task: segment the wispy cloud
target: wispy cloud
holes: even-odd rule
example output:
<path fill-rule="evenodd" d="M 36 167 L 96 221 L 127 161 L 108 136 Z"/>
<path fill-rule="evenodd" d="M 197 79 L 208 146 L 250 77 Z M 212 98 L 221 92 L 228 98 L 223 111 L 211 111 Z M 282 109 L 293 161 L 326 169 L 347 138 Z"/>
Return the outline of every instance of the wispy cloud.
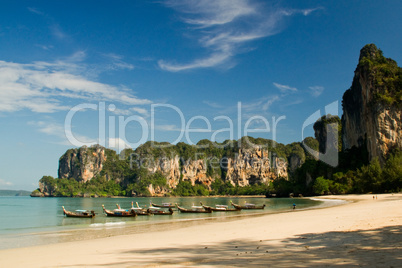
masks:
<path fill-rule="evenodd" d="M 117 86 L 101 83 L 88 78 L 81 74 L 83 69 L 82 65 L 74 63 L 85 57 L 85 53 L 79 52 L 71 57 L 70 61 L 59 61 L 54 63 L 44 62 L 36 62 L 29 64 L 23 64 L 0 61 L 0 111 L 12 112 L 27 109 L 39 113 L 51 113 L 70 108 L 65 104 L 67 99 L 77 99 L 89 101 L 108 101 L 120 103 L 128 105 L 136 105 L 151 104 L 150 100 L 138 98 L 132 95 L 130 91 L 122 86 Z"/>
<path fill-rule="evenodd" d="M 110 111 L 117 115 L 121 115 L 128 116 L 136 113 L 141 115 L 145 117 L 149 117 L 149 112 L 147 109 L 139 107 L 131 107 L 127 109 L 119 109 L 117 108 Z"/>
<path fill-rule="evenodd" d="M 311 86 L 310 88 L 309 86 L 310 92 L 310 93 L 313 97 L 317 97 L 321 95 L 323 93 L 324 89 L 324 87 L 320 86 Z"/>
<path fill-rule="evenodd" d="M 170 124 L 168 125 L 156 125 L 155 128 L 157 130 L 165 131 L 169 131 L 180 132 L 184 130 L 180 128 L 179 128 L 175 125 Z"/>
<path fill-rule="evenodd" d="M 183 19 L 186 23 L 196 25 L 203 28 L 209 27 L 217 25 L 221 25 L 229 23 L 240 17 L 257 13 L 254 7 L 250 5 L 249 1 L 239 0 L 222 0 L 218 1 L 214 0 L 205 0 L 201 1 L 193 0 L 186 1 L 174 0 L 169 0 L 164 3 L 170 7 L 178 10 L 188 15 L 193 15 L 193 17 L 183 17 Z M 215 9 L 211 9 L 212 6 Z"/>
<path fill-rule="evenodd" d="M 131 148 L 123 139 L 119 138 L 109 138 L 108 141 L 108 147 L 112 149 L 115 149 L 119 154 L 120 152 L 120 151 L 127 148 Z"/>
<path fill-rule="evenodd" d="M 277 95 L 272 95 L 274 96 L 269 96 L 260 98 L 259 100 L 253 101 L 246 103 L 241 103 L 242 115 L 243 119 L 246 120 L 254 116 L 265 116 L 268 114 L 272 113 L 272 107 L 275 103 L 280 101 L 281 97 Z"/>
<path fill-rule="evenodd" d="M 59 141 L 61 142 L 56 142 L 63 145 L 67 145 L 69 146 L 74 145 L 69 142 L 67 138 L 65 133 L 65 129 L 63 125 L 50 121 L 29 121 L 28 125 L 36 127 L 38 132 L 40 132 L 50 136 L 53 136 L 61 140 Z M 74 138 L 82 143 L 85 143 L 89 145 L 92 144 L 99 142 L 86 136 L 78 134 L 79 133 L 73 133 Z"/>
<path fill-rule="evenodd" d="M 52 24 L 54 25 L 50 25 L 49 28 L 51 32 L 51 33 L 55 38 L 60 40 L 64 40 L 69 37 L 69 35 L 63 31 L 59 24 Z"/>
<path fill-rule="evenodd" d="M 308 15 L 318 9 L 293 10 L 295 9 L 274 8 L 248 0 L 205 0 L 201 1 L 195 0 L 167 0 L 164 4 L 180 13 L 182 22 L 191 26 L 189 29 L 198 41 L 200 45 L 206 49 L 208 56 L 196 59 L 187 63 L 176 63 L 171 61 L 161 60 L 158 63 L 160 68 L 167 71 L 176 72 L 199 68 L 204 68 L 222 66 L 229 68 L 235 65 L 232 61 L 234 56 L 242 52 L 245 44 L 249 42 L 276 34 L 280 31 L 280 24 L 283 18 L 297 14 Z"/>
<path fill-rule="evenodd" d="M 27 7 L 28 11 L 43 18 L 47 23 L 48 25 L 48 29 L 50 30 L 50 34 L 56 39 L 60 41 L 65 41 L 71 39 L 71 37 L 65 32 L 64 31 L 60 25 L 56 23 L 54 18 L 53 18 L 48 14 L 37 8 L 33 7 Z"/>
<path fill-rule="evenodd" d="M 132 70 L 134 69 L 134 65 L 131 64 L 124 61 L 124 57 L 123 56 L 112 53 L 108 53 L 110 54 L 103 54 L 104 57 L 111 61 L 111 64 L 108 65 L 108 69 L 113 70 L 125 69 Z"/>
<path fill-rule="evenodd" d="M 31 7 L 26 8 L 32 13 L 39 15 L 43 15 L 41 16 L 45 15 L 45 13 L 41 11 L 37 8 Z"/>
<path fill-rule="evenodd" d="M 158 63 L 159 67 L 164 70 L 174 72 L 200 68 L 204 68 L 213 67 L 222 64 L 229 59 L 232 55 L 229 51 L 221 51 L 220 53 L 216 53 L 212 54 L 207 58 L 202 59 L 198 59 L 192 62 L 193 63 L 184 64 L 180 64 L 168 62 L 163 60 L 159 60 Z"/>
<path fill-rule="evenodd" d="M 213 108 L 214 108 L 218 109 L 223 107 L 222 105 L 214 102 L 208 101 L 203 101 L 203 103 Z"/>
<path fill-rule="evenodd" d="M 35 46 L 40 48 L 44 50 L 50 50 L 54 48 L 54 46 L 52 45 L 46 45 L 36 44 Z"/>
<path fill-rule="evenodd" d="M 276 95 L 277 96 L 274 96 L 270 98 L 262 103 L 262 110 L 265 111 L 269 110 L 269 109 L 272 105 L 275 102 L 281 99 L 280 98 L 280 97 Z"/>
<path fill-rule="evenodd" d="M 11 186 L 14 184 L 8 181 L 6 181 L 2 179 L 0 179 L 0 186 Z"/>
<path fill-rule="evenodd" d="M 290 85 L 284 85 L 277 83 L 274 82 L 273 85 L 280 90 L 280 92 L 284 93 L 291 92 L 296 92 L 297 90 L 297 88 L 289 86 Z"/>

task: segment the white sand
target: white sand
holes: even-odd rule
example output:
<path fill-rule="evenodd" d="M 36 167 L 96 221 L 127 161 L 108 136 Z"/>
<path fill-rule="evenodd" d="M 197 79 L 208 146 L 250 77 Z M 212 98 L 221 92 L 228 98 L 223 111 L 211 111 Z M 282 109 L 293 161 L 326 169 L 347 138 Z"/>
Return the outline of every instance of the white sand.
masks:
<path fill-rule="evenodd" d="M 323 198 L 333 198 L 353 201 L 340 206 L 311 210 L 299 211 L 248 218 L 227 222 L 207 222 L 194 226 L 171 230 L 110 237 L 83 241 L 68 242 L 34 247 L 3 250 L 0 251 L 0 267 L 127 267 L 192 266 L 215 267 L 313 267 L 357 266 L 370 267 L 402 267 L 402 194 L 384 194 L 373 200 L 373 195 L 328 196 Z"/>

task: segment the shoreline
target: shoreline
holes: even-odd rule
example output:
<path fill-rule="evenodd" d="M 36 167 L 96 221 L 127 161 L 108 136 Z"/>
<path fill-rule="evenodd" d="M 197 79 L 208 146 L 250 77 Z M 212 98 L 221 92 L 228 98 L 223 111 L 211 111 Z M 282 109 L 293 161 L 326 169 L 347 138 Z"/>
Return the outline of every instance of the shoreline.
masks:
<path fill-rule="evenodd" d="M 370 265 L 378 263 L 373 257 L 381 255 L 387 266 L 401 266 L 402 260 L 398 254 L 402 248 L 402 194 L 381 194 L 374 201 L 371 195 L 321 196 L 317 199 L 345 200 L 349 202 L 342 205 L 260 215 L 253 217 L 243 217 L 232 220 L 223 220 L 203 221 L 193 224 L 189 221 L 185 221 L 179 226 L 162 230 L 157 227 L 133 234 L 122 234 L 84 240 L 64 242 L 31 247 L 0 250 L 0 266 L 9 267 L 28 266 L 33 267 L 76 266 L 89 265 L 99 266 L 108 265 L 121 267 L 134 266 L 196 266 L 200 264 L 214 266 L 264 266 L 268 265 L 308 267 L 314 265 L 322 266 L 340 264 L 352 265 L 363 264 Z M 373 263 L 366 263 L 365 258 L 371 259 Z M 58 234 L 62 241 L 63 234 Z M 323 257 L 319 260 L 318 253 Z M 19 256 L 25 256 L 22 260 Z M 119 230 L 124 231 L 125 227 Z"/>
<path fill-rule="evenodd" d="M 275 210 L 271 211 L 268 206 L 265 210 L 250 210 L 252 211 L 243 210 L 242 214 L 223 213 L 215 212 L 216 216 L 210 217 L 173 219 L 162 217 L 157 221 L 143 221 L 139 222 L 135 221 L 124 221 L 101 223 L 94 223 L 83 226 L 56 226 L 39 228 L 35 231 L 5 234 L 0 235 L 5 243 L 0 244 L 0 250 L 14 249 L 75 241 L 88 240 L 121 235 L 121 231 L 124 230 L 124 235 L 131 235 L 146 232 L 141 230 L 146 230 L 159 231 L 175 229 L 203 224 L 210 222 L 229 222 L 239 220 L 246 218 L 261 217 L 267 215 L 290 212 L 292 209 Z M 326 200 L 317 200 L 318 204 L 306 207 L 298 207 L 297 211 L 316 209 L 336 205 Z M 307 197 L 301 198 L 296 197 L 293 201 L 311 199 Z"/>

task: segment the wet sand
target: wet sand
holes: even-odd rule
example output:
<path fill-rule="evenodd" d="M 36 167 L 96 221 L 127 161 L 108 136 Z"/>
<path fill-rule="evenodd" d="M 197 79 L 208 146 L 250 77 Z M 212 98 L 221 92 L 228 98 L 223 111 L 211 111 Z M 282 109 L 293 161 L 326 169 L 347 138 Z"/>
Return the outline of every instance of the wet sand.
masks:
<path fill-rule="evenodd" d="M 169 228 L 157 228 L 140 233 L 123 235 L 109 234 L 112 236 L 99 238 L 94 237 L 87 240 L 63 242 L 32 247 L 0 250 L 0 267 L 101 267 L 105 266 L 118 267 L 136 267 L 140 266 L 151 267 L 167 266 L 176 267 L 182 266 L 225 267 L 231 266 L 248 267 L 312 267 L 356 266 L 379 267 L 402 267 L 402 194 L 384 194 L 375 199 L 370 195 L 327 196 L 320 198 L 347 200 L 351 202 L 339 206 L 301 211 L 297 210 L 286 213 L 273 214 L 227 221 L 206 221 Z M 120 232 L 124 232 L 124 226 Z"/>

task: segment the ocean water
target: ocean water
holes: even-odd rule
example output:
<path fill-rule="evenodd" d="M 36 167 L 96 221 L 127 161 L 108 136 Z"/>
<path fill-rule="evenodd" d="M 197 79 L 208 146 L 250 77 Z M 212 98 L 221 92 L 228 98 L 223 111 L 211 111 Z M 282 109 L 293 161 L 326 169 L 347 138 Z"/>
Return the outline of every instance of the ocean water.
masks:
<path fill-rule="evenodd" d="M 151 198 L 144 197 L 138 198 L 43 198 L 21 197 L 0 197 L 0 242 L 0 249 L 58 242 L 72 240 L 73 236 L 80 232 L 80 236 L 100 237 L 122 233 L 134 233 L 140 231 L 149 230 L 158 226 L 170 226 L 168 228 L 175 228 L 182 225 L 207 220 L 230 220 L 239 217 L 256 216 L 262 214 L 291 211 L 294 202 L 297 210 L 321 205 L 323 201 L 297 198 L 292 199 L 288 198 L 269 199 L 265 198 L 245 197 L 187 197 Z M 200 201 L 205 205 L 213 206 L 217 204 L 230 205 L 231 200 L 236 204 L 252 203 L 259 205 L 266 204 L 265 210 L 244 210 L 237 212 L 214 212 L 210 214 L 185 214 L 175 210 L 172 216 L 155 215 L 151 216 L 139 216 L 131 218 L 106 217 L 102 209 L 102 203 L 107 209 L 114 210 L 117 203 L 123 208 L 131 208 L 131 202 L 137 202 L 143 208 L 149 207 L 150 202 L 161 204 L 162 202 L 177 203 L 182 207 L 189 208 L 193 205 L 199 205 Z M 65 206 L 66 210 L 72 211 L 80 209 L 94 210 L 97 216 L 91 219 L 77 218 L 68 218 L 63 215 L 62 206 Z"/>

